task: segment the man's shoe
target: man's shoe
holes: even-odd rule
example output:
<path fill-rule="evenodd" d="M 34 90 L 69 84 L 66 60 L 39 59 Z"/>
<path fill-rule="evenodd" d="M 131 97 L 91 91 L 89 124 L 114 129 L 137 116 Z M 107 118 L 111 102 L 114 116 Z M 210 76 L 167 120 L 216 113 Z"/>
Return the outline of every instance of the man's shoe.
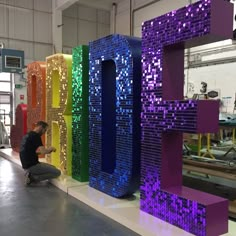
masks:
<path fill-rule="evenodd" d="M 30 172 L 27 172 L 25 176 L 25 186 L 29 186 L 30 184 L 34 182 L 33 178 Z"/>

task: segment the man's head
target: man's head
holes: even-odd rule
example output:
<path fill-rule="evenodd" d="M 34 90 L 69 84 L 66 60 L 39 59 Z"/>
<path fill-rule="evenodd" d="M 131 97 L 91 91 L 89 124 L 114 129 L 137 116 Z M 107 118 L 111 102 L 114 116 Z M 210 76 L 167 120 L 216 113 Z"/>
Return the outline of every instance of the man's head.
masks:
<path fill-rule="evenodd" d="M 36 124 L 35 129 L 34 127 L 34 131 L 40 134 L 41 135 L 42 135 L 47 131 L 48 125 L 46 122 L 42 121 L 38 121 Z"/>

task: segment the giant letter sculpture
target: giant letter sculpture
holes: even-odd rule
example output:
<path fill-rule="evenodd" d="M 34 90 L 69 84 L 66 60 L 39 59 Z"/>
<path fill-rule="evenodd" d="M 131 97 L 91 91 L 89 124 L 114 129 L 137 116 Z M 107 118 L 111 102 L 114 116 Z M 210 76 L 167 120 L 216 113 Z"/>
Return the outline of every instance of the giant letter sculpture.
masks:
<path fill-rule="evenodd" d="M 34 128 L 35 123 L 40 120 L 45 120 L 46 104 L 46 95 L 45 97 L 46 89 L 46 63 L 44 62 L 33 62 L 27 65 L 27 125 L 28 131 L 29 131 Z M 44 144 L 45 142 L 45 135 L 43 135 L 42 140 Z"/>
<path fill-rule="evenodd" d="M 88 61 L 88 46 L 81 46 L 73 48 L 72 75 L 72 94 L 73 92 L 72 103 L 73 108 L 72 111 L 72 177 L 80 181 L 88 181 L 88 177 L 89 147 L 89 142 L 88 111 L 88 90 L 89 84 Z"/>
<path fill-rule="evenodd" d="M 89 133 L 90 137 L 89 142 L 89 161 L 90 165 L 89 172 L 89 185 L 112 196 L 119 197 L 132 193 L 137 190 L 139 186 L 140 168 L 140 102 L 141 76 L 141 42 L 139 39 L 118 35 L 112 35 L 90 43 L 89 66 L 90 71 L 89 86 Z"/>
<path fill-rule="evenodd" d="M 56 54 L 46 58 L 47 68 L 47 76 L 46 86 L 47 106 L 46 111 L 47 121 L 51 128 L 47 134 L 47 145 L 56 147 L 57 152 L 51 154 L 51 162 L 69 175 L 71 175 L 72 142 L 72 55 Z"/>
<path fill-rule="evenodd" d="M 227 200 L 191 189 L 182 186 L 182 132 L 213 132 L 217 130 L 218 118 L 218 103 L 207 101 L 180 101 L 183 97 L 184 59 L 184 47 L 190 47 L 229 38 L 232 34 L 233 5 L 225 0 L 203 0 L 144 23 L 142 29 L 142 57 L 143 67 L 142 90 L 142 109 L 141 122 L 142 130 L 141 163 L 141 209 L 153 215 L 196 235 L 219 235 L 227 232 L 228 214 L 228 205 Z"/>
<path fill-rule="evenodd" d="M 12 125 L 11 129 L 10 138 L 11 142 L 11 146 L 14 151 L 19 152 L 20 150 L 21 141 L 23 137 L 27 132 L 27 105 L 25 104 L 19 104 L 16 109 L 15 116 L 15 125 Z"/>

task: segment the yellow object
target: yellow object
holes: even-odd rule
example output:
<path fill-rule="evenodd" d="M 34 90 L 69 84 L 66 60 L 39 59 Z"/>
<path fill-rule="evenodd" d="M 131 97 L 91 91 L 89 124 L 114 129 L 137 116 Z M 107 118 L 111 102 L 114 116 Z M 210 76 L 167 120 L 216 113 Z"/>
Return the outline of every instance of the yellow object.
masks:
<path fill-rule="evenodd" d="M 56 54 L 46 58 L 46 70 L 47 74 L 46 79 L 46 98 L 47 96 L 46 110 L 47 116 L 46 114 L 47 122 L 50 124 L 51 130 L 48 130 L 47 135 L 47 146 L 54 146 L 58 151 L 51 154 L 51 163 L 61 169 L 64 174 L 71 175 L 72 169 L 71 163 L 72 159 L 72 56 L 63 54 Z"/>
<path fill-rule="evenodd" d="M 233 128 L 232 133 L 232 143 L 235 144 L 235 128 Z"/>
<path fill-rule="evenodd" d="M 52 133 L 51 140 L 51 145 L 49 145 L 47 146 L 52 146 L 56 148 L 58 150 L 60 150 L 60 137 L 59 122 L 55 121 L 51 121 L 51 135 Z M 51 163 L 56 166 L 59 167 L 60 167 L 60 153 L 51 153 Z"/>
<path fill-rule="evenodd" d="M 198 134 L 198 156 L 201 156 L 201 146 L 202 134 Z"/>
<path fill-rule="evenodd" d="M 207 138 L 207 143 L 206 152 L 201 155 L 202 143 L 202 134 L 198 134 L 198 154 L 199 158 L 200 156 L 204 157 L 208 156 L 212 158 L 212 159 L 216 159 L 215 158 L 211 152 L 210 149 L 211 149 L 210 142 L 210 133 L 208 133 L 206 134 Z"/>

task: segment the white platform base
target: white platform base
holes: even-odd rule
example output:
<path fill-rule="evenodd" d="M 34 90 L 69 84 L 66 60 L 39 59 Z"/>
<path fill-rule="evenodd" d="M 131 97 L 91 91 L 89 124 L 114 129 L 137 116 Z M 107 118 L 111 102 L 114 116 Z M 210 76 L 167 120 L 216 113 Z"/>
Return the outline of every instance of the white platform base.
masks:
<path fill-rule="evenodd" d="M 75 180 L 70 177 L 66 176 L 62 176 L 59 178 L 51 181 L 53 184 L 70 195 L 112 219 L 127 227 L 140 235 L 149 236 L 188 236 L 193 235 L 154 217 L 139 210 L 139 193 L 135 194 L 134 197 L 127 199 L 117 199 L 109 196 L 88 186 L 88 183 L 82 183 Z M 0 156 L 1 156 L 19 165 L 20 163 L 18 154 L 10 149 L 0 149 Z M 229 220 L 229 231 L 226 235 L 225 233 L 224 236 L 236 236 L 236 223 Z"/>

